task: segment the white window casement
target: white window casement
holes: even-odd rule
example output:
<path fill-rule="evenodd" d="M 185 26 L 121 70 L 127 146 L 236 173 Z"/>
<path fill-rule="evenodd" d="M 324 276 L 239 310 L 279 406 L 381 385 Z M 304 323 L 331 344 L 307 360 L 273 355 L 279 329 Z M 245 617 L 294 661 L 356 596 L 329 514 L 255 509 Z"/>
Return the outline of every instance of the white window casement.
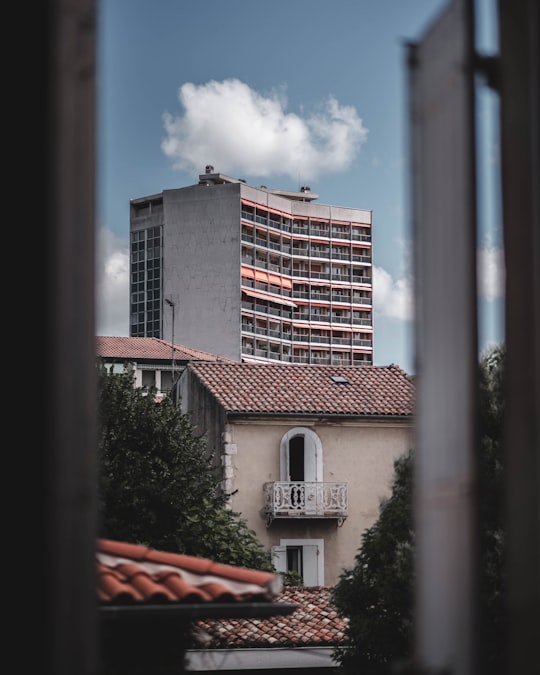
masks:
<path fill-rule="evenodd" d="M 278 573 L 295 572 L 299 573 L 303 580 L 304 586 L 324 586 L 324 539 L 280 539 L 280 544 L 272 547 L 272 559 Z"/>

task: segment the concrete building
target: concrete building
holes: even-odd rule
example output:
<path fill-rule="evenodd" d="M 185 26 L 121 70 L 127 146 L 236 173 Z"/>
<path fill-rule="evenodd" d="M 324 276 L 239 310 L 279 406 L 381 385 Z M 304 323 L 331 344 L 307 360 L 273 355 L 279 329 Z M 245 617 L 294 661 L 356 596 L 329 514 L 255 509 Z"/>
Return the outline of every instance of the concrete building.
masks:
<path fill-rule="evenodd" d="M 306 186 L 296 193 L 248 185 L 243 181 L 218 173 L 209 165 L 197 184 L 130 201 L 131 265 L 130 300 L 130 337 L 157 337 L 239 361 L 279 362 L 344 365 L 373 365 L 372 277 L 372 211 L 313 203 L 319 197 Z"/>

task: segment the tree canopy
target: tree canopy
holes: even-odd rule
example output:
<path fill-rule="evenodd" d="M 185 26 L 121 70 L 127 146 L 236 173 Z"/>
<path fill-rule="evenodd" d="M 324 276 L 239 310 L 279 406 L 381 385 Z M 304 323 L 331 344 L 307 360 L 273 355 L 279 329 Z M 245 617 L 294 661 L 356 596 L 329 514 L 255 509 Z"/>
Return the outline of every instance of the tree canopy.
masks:
<path fill-rule="evenodd" d="M 134 376 L 129 373 L 115 374 L 99 364 L 98 369 L 99 440 L 98 445 L 98 533 L 103 537 L 147 545 L 157 549 L 204 557 L 227 564 L 274 571 L 270 557 L 240 514 L 234 512 L 227 507 L 228 496 L 221 491 L 219 472 L 207 450 L 205 438 L 196 434 L 190 419 L 167 397 L 157 403 L 154 395 L 134 386 Z"/>
<path fill-rule="evenodd" d="M 338 612 L 349 619 L 347 634 L 349 642 L 348 648 L 336 648 L 333 655 L 345 671 L 372 674 L 393 672 L 397 663 L 410 661 L 413 653 L 414 607 L 414 547 L 415 541 L 413 515 L 414 453 L 412 449 L 395 462 L 391 496 L 381 502 L 378 519 L 374 525 L 364 532 L 353 568 L 344 570 L 332 593 Z M 489 349 L 480 358 L 478 373 L 480 451 L 479 490 L 481 495 L 479 514 L 481 537 L 481 613 L 483 660 L 493 675 L 504 671 L 504 615 L 503 600 L 504 578 L 503 567 L 504 539 L 501 488 L 503 466 L 502 439 L 504 412 L 504 382 L 505 348 L 500 344 Z"/>
<path fill-rule="evenodd" d="M 372 673 L 385 672 L 385 667 L 409 655 L 412 637 L 412 616 L 414 585 L 413 563 L 414 545 L 412 502 L 413 454 L 412 450 L 394 462 L 394 477 L 391 496 L 381 502 L 378 521 L 363 533 L 361 546 L 355 558 L 354 568 L 344 571 L 333 591 L 333 601 L 341 615 L 349 618 L 347 633 L 349 644 L 346 648 L 337 648 L 335 654 L 339 662 L 347 671 Z"/>

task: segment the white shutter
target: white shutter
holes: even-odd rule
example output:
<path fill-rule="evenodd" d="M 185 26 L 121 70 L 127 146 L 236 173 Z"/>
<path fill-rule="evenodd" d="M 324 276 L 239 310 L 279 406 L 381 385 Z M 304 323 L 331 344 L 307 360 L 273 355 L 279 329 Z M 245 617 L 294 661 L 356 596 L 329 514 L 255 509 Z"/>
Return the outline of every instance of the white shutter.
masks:
<path fill-rule="evenodd" d="M 305 586 L 317 586 L 322 585 L 322 580 L 319 580 L 318 569 L 318 545 L 303 545 L 303 578 Z"/>
<path fill-rule="evenodd" d="M 304 481 L 309 482 L 314 482 L 318 480 L 317 473 L 317 463 L 316 448 L 314 440 L 310 435 L 306 434 L 304 436 Z"/>
<path fill-rule="evenodd" d="M 282 545 L 277 546 L 271 546 L 272 557 L 272 561 L 278 573 L 280 572 L 285 573 L 287 572 L 287 555 L 286 546 Z"/>

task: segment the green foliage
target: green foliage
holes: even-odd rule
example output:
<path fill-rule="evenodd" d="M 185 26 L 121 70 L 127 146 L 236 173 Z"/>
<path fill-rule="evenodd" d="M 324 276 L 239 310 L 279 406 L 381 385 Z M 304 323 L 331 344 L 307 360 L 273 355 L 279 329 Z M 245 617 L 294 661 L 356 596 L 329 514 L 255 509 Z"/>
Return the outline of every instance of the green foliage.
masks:
<path fill-rule="evenodd" d="M 490 672 L 494 675 L 505 672 L 506 659 L 505 648 L 505 626 L 504 589 L 505 585 L 504 564 L 505 539 L 503 506 L 503 471 L 504 467 L 503 444 L 505 409 L 505 364 L 506 352 L 503 345 L 490 348 L 482 355 L 479 371 L 479 420 L 481 444 L 480 463 L 480 483 L 479 488 L 481 493 L 479 518 L 482 526 L 480 548 L 482 559 L 481 596 L 480 617 L 483 630 L 482 638 Z"/>
<path fill-rule="evenodd" d="M 339 663 L 346 671 L 371 673 L 384 672 L 385 667 L 408 654 L 412 638 L 412 612 L 414 585 L 413 565 L 414 539 L 412 520 L 412 506 L 413 454 L 412 450 L 394 462 L 394 477 L 391 497 L 381 502 L 379 518 L 376 523 L 363 534 L 361 547 L 355 558 L 355 568 L 343 572 L 333 591 L 333 600 L 340 614 L 349 618 L 348 635 L 350 645 L 347 649 L 337 648 L 335 655 Z"/>
<path fill-rule="evenodd" d="M 396 664 L 410 662 L 413 651 L 414 572 L 413 481 L 414 454 L 412 450 L 395 463 L 391 497 L 381 503 L 379 517 L 376 523 L 364 533 L 353 569 L 345 570 L 333 590 L 333 600 L 339 613 L 349 619 L 347 634 L 350 647 L 336 649 L 333 656 L 346 672 L 362 672 L 367 675 L 395 672 Z M 503 462 L 502 443 L 504 413 L 505 351 L 503 345 L 489 348 L 480 359 L 478 371 L 480 458 L 479 472 L 481 551 L 481 615 L 483 660 L 492 675 L 504 672 L 505 661 L 504 652 L 504 535 L 501 502 Z"/>
<path fill-rule="evenodd" d="M 298 572 L 290 570 L 292 571 L 282 572 L 279 573 L 282 579 L 284 586 L 293 587 L 300 587 L 304 586 L 303 577 Z"/>
<path fill-rule="evenodd" d="M 153 390 L 147 394 L 141 388 L 135 388 L 132 374 L 113 374 L 100 365 L 98 369 L 100 434 L 98 448 L 99 533 L 103 537 L 144 544 L 158 549 L 209 558 L 226 564 L 275 571 L 270 557 L 242 518 L 227 507 L 227 496 L 219 489 L 220 477 L 212 459 L 208 456 L 204 437 L 196 435 L 188 415 L 182 414 L 169 397 L 156 403 Z"/>

